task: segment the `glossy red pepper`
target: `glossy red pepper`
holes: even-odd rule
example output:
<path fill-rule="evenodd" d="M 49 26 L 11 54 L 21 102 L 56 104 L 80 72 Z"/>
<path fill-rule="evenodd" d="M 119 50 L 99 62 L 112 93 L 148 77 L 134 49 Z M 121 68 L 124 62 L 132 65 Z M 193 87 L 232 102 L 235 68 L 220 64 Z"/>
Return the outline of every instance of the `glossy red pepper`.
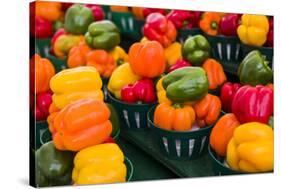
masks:
<path fill-rule="evenodd" d="M 37 94 L 36 99 L 36 103 L 35 112 L 35 117 L 37 121 L 46 120 L 49 114 L 49 108 L 52 102 L 52 93 L 50 92 L 43 92 L 45 93 L 41 93 Z"/>
<path fill-rule="evenodd" d="M 166 14 L 166 10 L 165 9 L 151 8 L 144 8 L 143 11 L 144 18 L 146 18 L 149 14 L 154 13 L 156 12 L 161 14 L 164 15 Z"/>
<path fill-rule="evenodd" d="M 192 64 L 186 60 L 182 59 L 178 59 L 180 60 L 177 60 L 177 62 L 169 68 L 168 72 L 171 72 L 177 69 L 184 67 L 192 66 Z"/>
<path fill-rule="evenodd" d="M 154 40 L 159 42 L 160 43 L 165 47 L 169 46 L 173 41 L 175 41 L 177 33 L 177 31 L 173 23 L 169 20 L 163 15 L 159 13 L 152 13 L 146 18 L 146 22 L 143 28 L 143 32 L 145 37 L 146 37 L 150 40 Z"/>
<path fill-rule="evenodd" d="M 156 93 L 154 88 L 154 84 L 152 80 L 148 79 L 142 79 L 133 84 L 124 86 L 121 90 L 121 99 L 126 102 L 133 103 L 140 101 L 144 103 L 151 103 L 155 101 L 156 101 Z"/>
<path fill-rule="evenodd" d="M 267 37 L 266 46 L 271 47 L 275 46 L 274 45 L 274 19 L 272 16 L 269 20 L 269 31 L 267 35 Z"/>
<path fill-rule="evenodd" d="M 252 86 L 247 85 L 242 87 L 238 90 L 234 96 L 232 104 L 232 111 L 236 116 L 238 119 L 240 123 L 255 122 L 259 122 L 267 124 L 271 115 L 273 115 L 273 106 L 274 102 L 273 97 L 274 93 L 272 89 L 271 88 L 266 86 L 258 85 L 256 87 L 252 87 Z"/>
<path fill-rule="evenodd" d="M 173 23 L 177 29 L 190 28 L 194 28 L 198 27 L 198 25 L 200 18 L 201 12 L 190 11 L 182 10 L 173 10 L 167 14 L 167 19 L 173 22 Z"/>
<path fill-rule="evenodd" d="M 220 94 L 220 99 L 222 104 L 222 108 L 225 112 L 230 113 L 231 111 L 231 109 L 233 98 L 237 91 L 241 86 L 241 84 L 239 83 L 235 83 L 227 82 L 221 87 Z"/>
<path fill-rule="evenodd" d="M 221 19 L 219 23 L 219 30 L 220 34 L 227 36 L 236 36 L 237 34 L 237 29 L 239 25 L 240 15 L 238 14 L 225 14 Z"/>
<path fill-rule="evenodd" d="M 93 14 L 94 20 L 95 21 L 99 21 L 104 19 L 105 18 L 105 14 L 101 6 L 97 5 L 90 4 L 86 4 L 85 6 L 91 9 Z"/>
<path fill-rule="evenodd" d="M 53 32 L 52 23 L 49 21 L 42 18 L 38 16 L 35 16 L 35 27 L 30 29 L 32 30 L 31 31 L 32 35 L 36 37 L 37 38 L 47 38 L 52 36 Z"/>

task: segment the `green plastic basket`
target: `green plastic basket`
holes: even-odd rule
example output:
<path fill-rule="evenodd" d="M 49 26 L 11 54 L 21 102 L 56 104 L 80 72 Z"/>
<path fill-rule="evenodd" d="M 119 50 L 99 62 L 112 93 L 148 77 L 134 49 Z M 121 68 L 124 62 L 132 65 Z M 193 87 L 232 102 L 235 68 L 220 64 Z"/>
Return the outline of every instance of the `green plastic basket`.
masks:
<path fill-rule="evenodd" d="M 124 102 L 121 101 L 117 99 L 109 92 L 108 95 L 108 99 L 109 101 L 114 107 L 116 109 L 121 121 L 121 127 L 125 129 L 140 130 L 147 129 L 149 128 L 147 122 L 147 114 L 150 109 L 155 105 L 155 103 L 149 104 L 132 104 Z"/>
<path fill-rule="evenodd" d="M 183 44 L 187 38 L 200 34 L 202 34 L 202 32 L 200 28 L 193 28 L 191 29 L 182 29 L 178 30 L 177 41 L 178 41 Z"/>
<path fill-rule="evenodd" d="M 251 46 L 243 44 L 242 43 L 242 47 L 243 57 L 244 57 L 250 52 L 254 50 L 259 50 L 261 53 L 262 54 L 266 56 L 266 60 L 270 61 L 269 62 L 269 66 L 272 68 L 274 67 L 273 64 L 274 49 L 271 47 L 259 47 Z"/>
<path fill-rule="evenodd" d="M 35 38 L 35 52 L 39 54 L 41 55 L 39 56 L 46 58 L 44 57 L 48 57 L 51 44 L 51 38 L 42 38 L 44 39 Z"/>
<path fill-rule="evenodd" d="M 102 84 L 103 82 L 102 88 L 104 95 L 104 101 L 107 102 L 108 102 L 108 91 L 107 87 L 109 80 L 109 78 L 102 78 Z"/>
<path fill-rule="evenodd" d="M 127 182 L 131 181 L 132 177 L 133 177 L 134 169 L 132 162 L 128 159 L 130 158 L 125 157 L 125 161 L 124 162 L 127 168 L 127 172 L 126 179 Z"/>
<path fill-rule="evenodd" d="M 54 65 L 56 72 L 57 73 L 67 68 L 67 60 L 65 59 L 60 59 L 56 57 L 53 55 L 49 54 L 47 57 L 52 63 Z"/>
<path fill-rule="evenodd" d="M 152 107 L 149 112 L 147 116 L 148 122 L 153 133 L 155 141 L 159 146 L 161 150 L 164 155 L 171 159 L 180 160 L 189 160 L 196 159 L 206 152 L 208 146 L 210 133 L 213 126 L 209 126 L 198 130 L 182 132 L 165 130 L 158 127 L 153 123 L 153 117 L 154 111 L 156 107 Z"/>
<path fill-rule="evenodd" d="M 49 133 L 48 125 L 47 121 L 36 121 L 35 135 L 36 139 L 35 144 L 35 150 L 39 149 L 42 145 L 52 140 L 52 136 L 50 132 Z"/>
<path fill-rule="evenodd" d="M 105 14 L 105 18 L 109 20 L 111 20 L 112 16 L 111 13 L 110 6 L 106 5 L 102 5 L 102 8 Z"/>
<path fill-rule="evenodd" d="M 220 96 L 220 92 L 221 86 L 220 86 L 215 89 L 209 89 L 208 92 L 209 93 L 216 96 Z"/>

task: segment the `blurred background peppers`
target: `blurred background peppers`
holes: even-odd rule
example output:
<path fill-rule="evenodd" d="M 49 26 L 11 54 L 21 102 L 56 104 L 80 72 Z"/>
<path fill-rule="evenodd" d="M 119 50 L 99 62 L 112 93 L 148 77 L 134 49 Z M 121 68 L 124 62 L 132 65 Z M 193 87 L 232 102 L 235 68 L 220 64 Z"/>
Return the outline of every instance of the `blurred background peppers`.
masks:
<path fill-rule="evenodd" d="M 239 25 L 240 18 L 239 14 L 234 14 L 230 13 L 232 14 L 225 14 L 225 15 L 221 17 L 221 19 L 219 23 L 219 30 L 220 34 L 227 36 L 236 36 L 237 34 L 237 29 Z"/>
<path fill-rule="evenodd" d="M 236 83 L 226 82 L 227 83 L 223 84 L 220 90 L 220 98 L 222 105 L 222 109 L 226 112 L 231 112 L 232 101 L 233 101 L 234 96 L 238 90 L 241 86 L 241 84 L 240 83 Z"/>
<path fill-rule="evenodd" d="M 167 19 L 173 22 L 173 23 L 177 29 L 193 28 L 197 28 L 198 27 L 199 19 L 200 21 L 201 12 L 197 11 L 176 10 L 171 10 L 167 15 Z"/>
<path fill-rule="evenodd" d="M 42 18 L 38 16 L 35 16 L 35 26 L 33 27 L 31 27 L 31 31 L 32 35 L 36 37 L 37 38 L 47 38 L 52 36 L 53 32 L 52 22 L 49 21 Z"/>

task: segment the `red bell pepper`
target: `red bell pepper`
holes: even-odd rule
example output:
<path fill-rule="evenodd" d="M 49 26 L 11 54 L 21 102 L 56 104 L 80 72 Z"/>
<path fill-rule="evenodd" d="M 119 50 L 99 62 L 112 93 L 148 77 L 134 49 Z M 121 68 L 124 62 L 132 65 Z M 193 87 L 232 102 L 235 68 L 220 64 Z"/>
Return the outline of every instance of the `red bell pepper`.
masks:
<path fill-rule="evenodd" d="M 199 19 L 200 21 L 201 12 L 192 11 L 178 10 L 173 10 L 167 14 L 167 19 L 173 22 L 173 23 L 177 29 L 190 28 L 194 28 L 198 27 Z"/>
<path fill-rule="evenodd" d="M 175 41 L 177 33 L 177 31 L 173 23 L 169 20 L 163 15 L 159 13 L 152 13 L 146 18 L 146 22 L 143 28 L 144 36 L 148 38 L 149 40 L 153 40 L 157 41 L 163 45 L 165 47 L 169 46 L 173 41 Z"/>
<path fill-rule="evenodd" d="M 177 60 L 177 62 L 169 68 L 168 72 L 171 72 L 177 69 L 184 67 L 192 66 L 192 64 L 186 60 L 182 59 L 178 59 L 180 60 Z"/>
<path fill-rule="evenodd" d="M 220 99 L 222 104 L 222 108 L 225 112 L 230 113 L 231 111 L 231 109 L 233 98 L 237 91 L 241 86 L 241 84 L 239 83 L 235 83 L 227 82 L 221 87 L 220 94 Z"/>
<path fill-rule="evenodd" d="M 145 18 L 152 13 L 159 13 L 163 15 L 167 14 L 166 13 L 166 10 L 165 9 L 153 8 L 144 8 L 143 11 L 144 18 Z"/>
<path fill-rule="evenodd" d="M 126 102 L 133 103 L 140 101 L 146 103 L 151 103 L 157 100 L 153 82 L 149 79 L 142 79 L 133 84 L 125 85 L 121 90 L 121 99 Z"/>
<path fill-rule="evenodd" d="M 31 31 L 32 35 L 36 37 L 37 38 L 47 38 L 52 36 L 53 32 L 52 23 L 49 21 L 37 16 L 35 16 L 35 24 L 34 28 L 31 28 Z"/>
<path fill-rule="evenodd" d="M 242 87 L 238 90 L 234 96 L 232 104 L 232 111 L 236 116 L 238 119 L 240 123 L 255 122 L 259 122 L 267 124 L 271 115 L 273 115 L 273 91 L 270 87 L 259 85 L 255 87 L 254 87 L 247 85 Z"/>
<path fill-rule="evenodd" d="M 236 36 L 237 34 L 237 29 L 239 25 L 240 15 L 238 14 L 225 14 L 221 19 L 219 23 L 219 31 L 222 35 L 229 36 Z"/>
<path fill-rule="evenodd" d="M 93 18 L 94 16 L 94 21 L 99 21 L 104 19 L 105 18 L 105 14 L 101 6 L 97 5 L 89 4 L 84 5 L 92 10 Z"/>
<path fill-rule="evenodd" d="M 266 46 L 271 47 L 273 47 L 274 43 L 274 21 L 272 16 L 269 20 L 269 31 L 267 37 Z"/>
<path fill-rule="evenodd" d="M 49 92 L 45 92 L 43 93 L 37 94 L 36 99 L 35 116 L 36 120 L 38 121 L 42 120 L 46 120 L 49 114 L 49 108 L 52 102 L 52 94 Z"/>

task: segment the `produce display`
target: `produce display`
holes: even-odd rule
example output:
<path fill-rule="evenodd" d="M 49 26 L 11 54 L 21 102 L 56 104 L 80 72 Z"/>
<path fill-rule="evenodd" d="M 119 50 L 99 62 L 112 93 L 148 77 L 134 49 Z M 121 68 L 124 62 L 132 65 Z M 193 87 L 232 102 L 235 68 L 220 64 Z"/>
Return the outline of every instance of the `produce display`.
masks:
<path fill-rule="evenodd" d="M 169 10 L 158 8 L 152 8 L 52 2 L 39 2 L 31 3 L 30 37 L 35 41 L 35 51 L 30 54 L 30 118 L 36 122 L 31 127 L 33 135 L 31 148 L 35 159 L 34 186 L 82 185 L 126 182 L 136 180 L 138 174 L 145 174 L 151 170 L 142 170 L 133 160 L 135 154 L 127 151 L 126 146 L 129 143 L 142 153 L 149 153 L 159 164 L 181 176 L 186 163 L 195 164 L 190 170 L 197 174 L 188 176 L 205 176 L 273 172 L 274 166 L 273 142 L 274 132 L 274 72 L 273 49 L 274 24 L 272 16 L 181 10 Z M 147 141 L 153 141 L 151 146 L 147 146 Z M 148 179 L 160 179 L 157 176 Z M 137 136 L 145 136 L 140 140 Z M 211 172 L 207 166 L 212 166 Z"/>

